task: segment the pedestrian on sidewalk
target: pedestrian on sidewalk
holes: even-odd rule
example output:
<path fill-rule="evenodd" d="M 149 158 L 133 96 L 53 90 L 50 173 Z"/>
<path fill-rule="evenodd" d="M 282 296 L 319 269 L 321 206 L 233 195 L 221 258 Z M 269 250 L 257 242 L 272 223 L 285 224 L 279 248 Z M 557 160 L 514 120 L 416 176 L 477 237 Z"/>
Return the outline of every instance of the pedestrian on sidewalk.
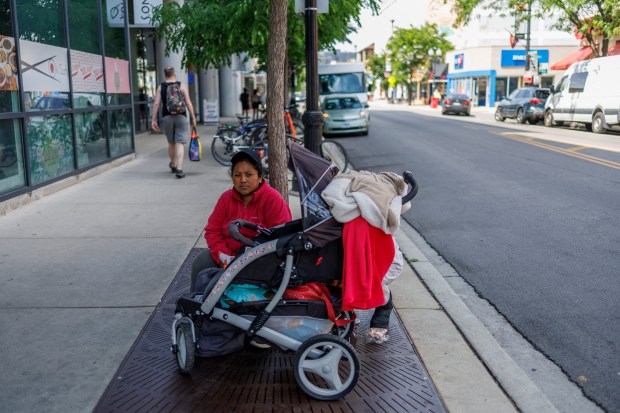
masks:
<path fill-rule="evenodd" d="M 259 119 L 259 110 L 261 102 L 261 96 L 259 92 L 259 89 L 254 89 L 252 97 L 253 121 Z"/>
<path fill-rule="evenodd" d="M 242 112 L 241 116 L 244 117 L 248 117 L 248 114 L 250 106 L 249 99 L 249 95 L 246 88 L 245 89 L 244 87 L 243 92 L 240 96 L 240 100 L 242 107 Z"/>
<path fill-rule="evenodd" d="M 157 123 L 157 116 L 160 104 L 163 101 L 161 116 L 161 126 L 166 136 L 168 144 L 169 166 L 171 172 L 175 174 L 177 178 L 184 178 L 183 165 L 185 150 L 185 145 L 189 139 L 190 133 L 187 115 L 189 111 L 191 127 L 196 127 L 196 120 L 192 103 L 189 97 L 188 90 L 182 82 L 176 80 L 176 75 L 173 67 L 166 67 L 164 70 L 165 81 L 158 87 L 153 105 L 152 120 L 152 130 L 159 131 L 160 129 Z"/>
<path fill-rule="evenodd" d="M 205 236 L 209 249 L 197 256 L 192 265 L 191 282 L 190 288 L 194 289 L 194 282 L 198 273 L 205 268 L 220 267 L 226 267 L 241 247 L 240 243 L 232 238 L 228 230 L 229 223 L 236 219 L 243 219 L 259 225 L 264 228 L 270 228 L 291 221 L 292 217 L 289 206 L 278 192 L 267 184 L 263 177 L 262 162 L 257 153 L 251 150 L 241 150 L 231 158 L 231 171 L 233 187 L 222 194 L 218 200 L 205 228 Z M 250 240 L 258 233 L 242 228 L 241 233 Z"/>

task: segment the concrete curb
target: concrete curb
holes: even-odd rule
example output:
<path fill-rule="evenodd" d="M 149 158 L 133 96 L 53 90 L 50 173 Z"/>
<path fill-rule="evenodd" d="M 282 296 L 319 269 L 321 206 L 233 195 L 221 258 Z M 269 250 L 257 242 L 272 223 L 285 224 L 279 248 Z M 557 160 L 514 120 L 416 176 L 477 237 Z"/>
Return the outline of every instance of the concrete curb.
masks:
<path fill-rule="evenodd" d="M 453 290 L 440 273 L 411 239 L 403 234 L 402 231 L 397 237 L 401 249 L 418 275 L 432 293 L 434 297 L 441 305 L 452 321 L 504 390 L 516 405 L 520 411 L 536 413 L 547 412 L 552 413 L 559 412 L 534 383 L 502 348 L 488 330 L 468 308 Z M 400 224 L 408 227 L 406 231 L 416 231 L 405 223 Z M 480 383 L 475 386 L 479 387 Z"/>

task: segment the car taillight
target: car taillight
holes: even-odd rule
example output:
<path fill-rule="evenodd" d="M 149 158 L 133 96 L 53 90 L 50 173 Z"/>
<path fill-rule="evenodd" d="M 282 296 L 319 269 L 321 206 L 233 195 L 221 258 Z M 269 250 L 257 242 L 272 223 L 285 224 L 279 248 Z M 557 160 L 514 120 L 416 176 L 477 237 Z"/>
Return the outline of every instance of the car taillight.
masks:
<path fill-rule="evenodd" d="M 530 103 L 533 104 L 538 104 L 542 102 L 542 100 L 538 98 L 534 98 L 530 100 Z"/>
<path fill-rule="evenodd" d="M 450 103 L 451 105 L 451 101 L 448 99 L 447 98 L 444 102 L 444 103 L 449 105 Z"/>
<path fill-rule="evenodd" d="M 470 102 L 468 100 L 464 100 L 466 101 L 463 101 L 464 106 L 465 105 L 469 105 Z"/>

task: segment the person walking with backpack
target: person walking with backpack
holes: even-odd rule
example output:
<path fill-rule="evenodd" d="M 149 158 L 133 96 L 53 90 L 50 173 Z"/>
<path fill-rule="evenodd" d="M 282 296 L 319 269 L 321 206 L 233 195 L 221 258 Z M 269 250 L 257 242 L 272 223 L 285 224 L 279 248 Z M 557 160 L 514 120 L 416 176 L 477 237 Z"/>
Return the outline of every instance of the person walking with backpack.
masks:
<path fill-rule="evenodd" d="M 187 114 L 189 113 L 191 126 L 196 128 L 196 120 L 192 103 L 191 102 L 188 91 L 183 83 L 176 80 L 176 75 L 173 67 L 166 67 L 164 70 L 165 82 L 158 86 L 153 107 L 152 118 L 152 130 L 159 131 L 160 129 L 157 123 L 157 116 L 160 104 L 163 100 L 162 111 L 161 126 L 166 136 L 168 144 L 168 153 L 170 161 L 169 166 L 171 172 L 175 174 L 177 178 L 184 178 L 183 165 L 186 144 L 190 135 Z"/>

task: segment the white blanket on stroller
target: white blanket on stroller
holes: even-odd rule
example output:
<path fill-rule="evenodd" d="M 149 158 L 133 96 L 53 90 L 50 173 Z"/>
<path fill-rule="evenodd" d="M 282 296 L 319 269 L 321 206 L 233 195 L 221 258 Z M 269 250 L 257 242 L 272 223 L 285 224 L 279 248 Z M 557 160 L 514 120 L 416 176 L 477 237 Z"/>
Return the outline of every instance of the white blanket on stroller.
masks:
<path fill-rule="evenodd" d="M 408 186 L 404 179 L 397 174 L 390 172 L 375 173 L 367 171 L 351 171 L 337 175 L 327 186 L 321 195 L 330 208 L 331 213 L 338 222 L 345 223 L 351 221 L 361 215 L 370 225 L 382 229 L 385 233 L 394 234 L 400 225 L 400 215 L 408 210 L 411 206 L 410 202 L 402 205 L 402 198 L 407 192 Z"/>

